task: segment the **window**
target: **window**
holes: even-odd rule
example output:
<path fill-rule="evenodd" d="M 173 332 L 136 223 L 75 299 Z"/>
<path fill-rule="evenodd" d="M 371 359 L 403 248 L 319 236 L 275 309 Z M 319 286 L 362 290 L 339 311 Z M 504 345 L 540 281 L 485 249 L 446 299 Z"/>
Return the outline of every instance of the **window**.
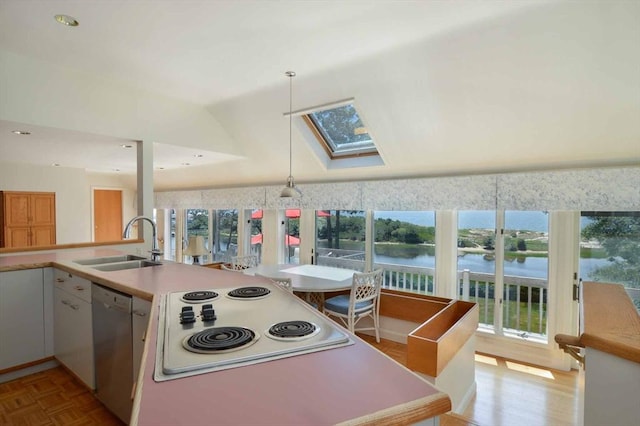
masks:
<path fill-rule="evenodd" d="M 524 339 L 531 338 L 546 341 L 547 336 L 548 270 L 548 213 L 540 211 L 506 211 L 502 217 L 502 212 L 486 211 L 461 211 L 458 220 L 458 270 L 460 274 L 460 294 L 462 299 L 478 303 L 480 310 L 480 328 L 502 335 Z M 496 230 L 499 226 L 502 230 L 496 238 Z"/>
<path fill-rule="evenodd" d="M 164 258 L 170 260 L 176 260 L 176 209 L 169 209 L 169 223 L 170 239 L 169 248 L 168 252 L 165 252 Z"/>
<path fill-rule="evenodd" d="M 219 261 L 230 261 L 230 258 L 238 255 L 237 251 L 238 247 L 238 209 L 231 209 L 229 210 L 215 210 L 215 224 L 214 247 L 213 252 L 214 260 Z"/>
<path fill-rule="evenodd" d="M 637 308 L 640 312 L 640 212 L 581 212 L 580 270 L 580 279 L 587 281 L 598 281 L 623 284 Z"/>
<path fill-rule="evenodd" d="M 461 299 L 479 303 L 479 319 L 480 327 L 493 330 L 494 326 L 495 291 L 496 273 L 495 251 L 496 240 L 496 211 L 459 211 L 458 216 L 458 239 L 457 243 L 458 251 L 458 270 L 461 274 L 460 281 L 460 293 Z"/>
<path fill-rule="evenodd" d="M 523 338 L 535 337 L 546 339 L 547 329 L 548 264 L 548 213 L 540 211 L 506 211 L 504 228 L 503 299 L 502 326 L 504 333 Z"/>
<path fill-rule="evenodd" d="M 331 159 L 375 155 L 379 155 L 372 138 L 357 112 L 352 102 L 348 104 L 315 111 L 302 116 L 328 155 Z"/>
<path fill-rule="evenodd" d="M 189 242 L 191 236 L 201 236 L 204 240 L 204 247 L 208 250 L 210 246 L 209 241 L 209 211 L 205 209 L 186 209 L 185 214 L 186 230 L 185 241 Z M 210 255 L 208 253 L 199 256 L 199 263 L 208 263 Z M 193 261 L 193 257 L 183 253 L 183 262 L 187 263 Z"/>
<path fill-rule="evenodd" d="M 261 254 L 263 242 L 262 224 L 263 214 L 263 210 L 259 209 L 254 209 L 251 213 L 251 227 L 250 254 L 258 256 L 258 261 L 261 262 Z"/>
<path fill-rule="evenodd" d="M 285 263 L 290 264 L 299 264 L 300 229 L 300 219 L 301 213 L 300 209 L 286 209 L 285 214 L 285 235 L 284 239 L 285 255 Z"/>
<path fill-rule="evenodd" d="M 373 255 L 374 269 L 383 268 L 385 272 L 385 287 L 397 290 L 433 295 L 434 291 L 435 261 L 435 211 L 374 211 L 374 246 Z"/>
<path fill-rule="evenodd" d="M 322 210 L 316 212 L 316 261 L 317 265 L 323 265 L 363 271 L 365 267 L 365 211 L 339 210 Z"/>

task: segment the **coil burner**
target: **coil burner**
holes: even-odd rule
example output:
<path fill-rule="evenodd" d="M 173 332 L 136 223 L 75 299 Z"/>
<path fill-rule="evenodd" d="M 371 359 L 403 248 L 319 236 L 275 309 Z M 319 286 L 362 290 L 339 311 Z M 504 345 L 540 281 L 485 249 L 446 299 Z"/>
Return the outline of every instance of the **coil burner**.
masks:
<path fill-rule="evenodd" d="M 250 286 L 246 287 L 242 287 L 234 289 L 227 293 L 227 296 L 234 299 L 244 300 L 249 299 L 259 299 L 267 297 L 271 292 L 270 290 L 264 287 L 254 286 Z"/>
<path fill-rule="evenodd" d="M 214 353 L 223 353 L 241 349 L 258 341 L 259 335 L 252 330 L 242 327 L 212 327 L 186 337 L 183 342 L 183 346 L 188 350 L 192 352 L 209 354 Z"/>
<path fill-rule="evenodd" d="M 314 324 L 310 322 L 299 320 L 288 321 L 277 323 L 271 326 L 266 333 L 269 337 L 275 340 L 288 341 L 297 341 L 310 338 L 318 334 L 322 330 Z"/>
<path fill-rule="evenodd" d="M 200 303 L 213 300 L 218 297 L 218 293 L 211 291 L 192 291 L 183 294 L 181 299 L 185 302 L 190 303 Z"/>

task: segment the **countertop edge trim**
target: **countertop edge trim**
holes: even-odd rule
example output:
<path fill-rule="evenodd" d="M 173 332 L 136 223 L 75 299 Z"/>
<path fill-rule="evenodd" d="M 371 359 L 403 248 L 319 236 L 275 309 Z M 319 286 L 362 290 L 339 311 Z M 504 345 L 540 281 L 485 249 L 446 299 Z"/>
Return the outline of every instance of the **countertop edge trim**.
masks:
<path fill-rule="evenodd" d="M 350 426 L 373 425 L 379 426 L 411 424 L 449 412 L 451 409 L 451 401 L 448 395 L 439 391 L 438 393 L 403 404 L 398 405 L 363 416 L 338 423 L 338 426 Z"/>
<path fill-rule="evenodd" d="M 621 342 L 619 336 L 599 336 L 588 334 L 583 334 L 580 338 L 580 342 L 584 347 L 588 347 L 599 350 L 629 361 L 640 363 L 640 350 L 638 347 L 638 342 L 631 342 L 629 343 Z"/>

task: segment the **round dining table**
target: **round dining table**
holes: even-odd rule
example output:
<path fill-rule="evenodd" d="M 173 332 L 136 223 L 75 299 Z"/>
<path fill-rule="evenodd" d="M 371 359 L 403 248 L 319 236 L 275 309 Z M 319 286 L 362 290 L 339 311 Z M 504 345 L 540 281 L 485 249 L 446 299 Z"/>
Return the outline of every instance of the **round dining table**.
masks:
<path fill-rule="evenodd" d="M 242 272 L 249 275 L 259 274 L 267 277 L 278 278 L 290 278 L 292 285 L 292 291 L 297 292 L 306 293 L 305 298 L 307 301 L 317 306 L 318 310 L 322 310 L 324 299 L 324 293 L 331 292 L 349 290 L 352 288 L 352 282 L 353 274 L 360 272 L 355 270 L 319 265 L 306 264 L 302 265 L 288 264 L 277 264 L 273 265 L 261 264 L 256 267 L 246 269 Z"/>

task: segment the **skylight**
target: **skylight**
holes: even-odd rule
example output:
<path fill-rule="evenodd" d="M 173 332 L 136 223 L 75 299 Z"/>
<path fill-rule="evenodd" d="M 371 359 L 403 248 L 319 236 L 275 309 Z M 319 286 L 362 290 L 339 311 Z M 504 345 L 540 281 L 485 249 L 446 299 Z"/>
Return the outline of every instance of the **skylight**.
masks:
<path fill-rule="evenodd" d="M 316 110 L 302 116 L 331 159 L 354 157 L 366 155 L 379 155 L 376 147 L 368 131 L 357 112 L 355 106 L 351 103 L 322 110 Z"/>

